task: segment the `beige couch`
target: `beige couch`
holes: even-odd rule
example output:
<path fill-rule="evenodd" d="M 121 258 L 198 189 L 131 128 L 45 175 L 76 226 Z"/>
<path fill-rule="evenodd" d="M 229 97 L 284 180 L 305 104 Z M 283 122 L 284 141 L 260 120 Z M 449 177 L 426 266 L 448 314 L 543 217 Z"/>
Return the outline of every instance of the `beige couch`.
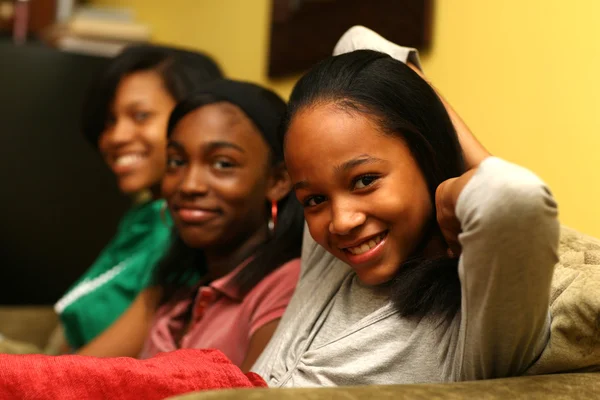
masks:
<path fill-rule="evenodd" d="M 398 385 L 304 389 L 250 389 L 214 391 L 184 395 L 170 398 L 172 400 L 298 400 L 302 399 L 315 400 L 344 400 L 367 399 L 383 400 L 402 399 L 428 400 L 433 399 L 538 399 L 542 400 L 567 399 L 595 399 L 600 398 L 600 374 L 585 373 L 581 374 L 568 374 L 536 376 L 445 384 Z"/>
<path fill-rule="evenodd" d="M 231 390 L 195 393 L 172 398 L 181 400 L 278 399 L 340 399 L 350 400 L 359 398 L 388 399 L 396 398 L 417 399 L 449 399 L 466 398 L 489 399 L 512 398 L 557 399 L 600 399 L 600 372 L 600 351 L 600 241 L 564 227 L 561 232 L 560 261 L 555 273 L 551 298 L 551 307 L 553 316 L 551 341 L 539 359 L 528 372 L 529 376 L 504 379 L 446 384 L 430 384 L 341 388 L 245 390 Z M 49 307 L 0 307 L 0 333 L 12 338 L 29 341 L 42 348 L 48 341 L 48 335 L 56 328 L 56 318 Z M 4 351 L 0 340 L 0 352 Z"/>
<path fill-rule="evenodd" d="M 28 353 L 32 352 L 36 349 L 44 348 L 48 342 L 51 335 L 58 323 L 58 318 L 51 307 L 41 306 L 2 306 L 0 309 L 0 333 L 8 338 L 19 340 L 25 346 L 30 343 L 32 351 L 20 351 L 20 353 Z M 9 354 L 8 345 L 0 341 L 0 353 L 4 352 Z M 28 350 L 24 346 L 21 350 Z"/>

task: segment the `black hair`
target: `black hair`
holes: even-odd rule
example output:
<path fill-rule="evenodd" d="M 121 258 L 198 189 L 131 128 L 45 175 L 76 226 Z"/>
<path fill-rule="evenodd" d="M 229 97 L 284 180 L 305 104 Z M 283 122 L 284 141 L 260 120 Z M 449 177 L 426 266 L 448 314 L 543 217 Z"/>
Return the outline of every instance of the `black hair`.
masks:
<path fill-rule="evenodd" d="M 443 256 L 431 260 L 423 256 L 423 248 L 435 234 L 441 236 L 435 215 L 435 193 L 438 185 L 447 179 L 461 175 L 465 170 L 463 156 L 456 132 L 443 104 L 431 86 L 407 66 L 386 54 L 368 50 L 359 50 L 322 61 L 301 78 L 293 90 L 281 132 L 284 136 L 295 115 L 302 110 L 322 104 L 331 103 L 345 111 L 361 113 L 375 120 L 383 133 L 404 139 L 421 170 L 427 183 L 434 214 L 427 233 L 413 255 L 404 262 L 391 282 L 391 298 L 401 316 L 421 318 L 427 316 L 439 317 L 449 321 L 460 308 L 461 294 L 457 259 Z"/>
<path fill-rule="evenodd" d="M 233 282 L 241 295 L 245 295 L 270 273 L 285 263 L 300 256 L 304 221 L 302 208 L 290 192 L 278 202 L 277 222 L 271 236 L 254 251 L 252 260 L 235 275 Z M 202 249 L 195 249 L 188 247 L 174 229 L 172 246 L 164 258 L 159 262 L 154 277 L 155 283 L 164 289 L 161 304 L 167 302 L 179 288 L 188 286 L 191 281 L 205 280 L 208 271 Z M 171 114 L 168 126 L 169 137 L 181 119 L 191 112 L 207 105 L 223 102 L 235 103 L 216 94 L 203 92 L 194 94 L 179 103 Z M 285 101 L 269 90 L 253 85 L 261 100 L 253 104 L 263 108 L 270 107 L 269 114 L 278 118 L 272 128 L 272 136 L 276 136 L 278 126 L 286 109 Z M 280 141 L 264 140 L 269 146 L 269 169 L 283 163 L 283 147 Z M 227 81 L 241 85 L 251 85 L 233 81 Z M 260 131 L 264 138 L 270 134 Z M 249 117 L 250 121 L 257 122 L 253 118 Z"/>
<path fill-rule="evenodd" d="M 89 89 L 83 106 L 82 125 L 84 136 L 93 146 L 97 147 L 100 136 L 105 129 L 110 110 L 110 105 L 114 99 L 115 93 L 120 82 L 124 77 L 134 72 L 155 70 L 160 75 L 167 90 L 176 102 L 180 101 L 201 84 L 211 80 L 221 78 L 222 74 L 218 66 L 209 56 L 196 52 L 167 47 L 150 45 L 136 45 L 128 47 L 113 59 L 105 70 L 92 84 Z"/>

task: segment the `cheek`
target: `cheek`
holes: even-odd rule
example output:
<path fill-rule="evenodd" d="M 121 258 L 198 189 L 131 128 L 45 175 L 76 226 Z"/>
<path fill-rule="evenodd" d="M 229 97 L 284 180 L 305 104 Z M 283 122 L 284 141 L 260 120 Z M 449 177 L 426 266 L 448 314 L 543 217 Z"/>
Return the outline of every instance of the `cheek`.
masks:
<path fill-rule="evenodd" d="M 305 219 L 307 223 L 310 233 L 313 239 L 320 245 L 328 249 L 327 239 L 329 232 L 329 224 L 330 222 L 325 211 L 322 211 L 318 213 L 313 213 L 309 214 L 305 213 Z"/>
<path fill-rule="evenodd" d="M 108 141 L 106 138 L 108 137 L 102 132 L 97 142 L 97 145 L 100 152 L 103 156 L 108 150 Z"/>
<path fill-rule="evenodd" d="M 162 180 L 161 187 L 161 193 L 163 198 L 170 202 L 170 200 L 176 192 L 177 188 L 179 184 L 180 178 L 177 174 L 171 173 L 164 176 Z"/>
<path fill-rule="evenodd" d="M 167 127 L 166 122 L 162 121 L 155 121 L 155 122 L 145 127 L 142 133 L 143 138 L 147 145 L 151 147 L 154 151 L 155 155 L 165 157 L 166 149 L 166 144 L 167 140 L 166 136 L 167 132 L 166 131 Z"/>
<path fill-rule="evenodd" d="M 260 208 L 264 206 L 266 199 L 264 184 L 252 177 L 245 174 L 241 175 L 225 177 L 212 176 L 210 185 L 216 196 L 220 198 L 231 210 L 234 214 L 240 214 L 255 213 L 258 211 L 262 215 Z"/>
<path fill-rule="evenodd" d="M 424 183 L 421 185 L 417 184 L 413 186 L 412 190 L 403 196 L 395 205 L 389 202 L 389 210 L 393 209 L 395 230 L 398 232 L 408 246 L 412 248 L 419 243 L 430 220 L 433 212 L 433 208 L 427 188 Z"/>
<path fill-rule="evenodd" d="M 429 219 L 432 209 L 431 203 L 427 191 L 422 192 L 416 189 L 410 196 L 403 197 L 395 201 L 390 197 L 380 199 L 376 204 L 380 204 L 379 209 L 384 218 L 397 223 L 401 223 L 411 225 L 418 225 L 424 220 Z"/>
<path fill-rule="evenodd" d="M 396 203 L 396 212 L 413 220 L 426 219 L 432 208 L 431 200 L 426 181 L 417 166 L 413 164 L 393 173 L 390 177 L 389 185 L 387 185 L 388 191 L 385 196 L 388 200 L 381 200 L 390 203 L 390 207 L 394 207 L 394 203 Z"/>
<path fill-rule="evenodd" d="M 432 201 L 427 185 L 426 181 L 423 179 L 419 179 L 414 185 L 413 197 L 412 201 L 413 207 L 413 212 L 418 219 L 425 223 L 430 219 L 433 213 L 433 206 Z"/>
<path fill-rule="evenodd" d="M 365 206 L 371 216 L 387 225 L 397 239 L 410 247 L 414 246 L 419 240 L 432 214 L 432 206 L 425 182 L 419 179 L 409 180 L 391 179 L 368 199 L 368 205 Z"/>
<path fill-rule="evenodd" d="M 219 197 L 231 204 L 242 204 L 249 196 L 250 189 L 242 177 L 224 177 L 212 176 L 210 186 Z"/>

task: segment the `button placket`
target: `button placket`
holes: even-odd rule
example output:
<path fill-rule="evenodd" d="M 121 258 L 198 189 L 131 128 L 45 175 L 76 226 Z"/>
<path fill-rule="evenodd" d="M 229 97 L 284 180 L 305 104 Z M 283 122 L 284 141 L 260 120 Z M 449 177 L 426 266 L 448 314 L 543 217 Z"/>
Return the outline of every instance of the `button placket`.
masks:
<path fill-rule="evenodd" d="M 216 294 L 213 288 L 209 287 L 201 287 L 199 290 L 196 302 L 194 308 L 194 324 L 201 320 L 208 306 L 214 302 L 216 298 Z"/>

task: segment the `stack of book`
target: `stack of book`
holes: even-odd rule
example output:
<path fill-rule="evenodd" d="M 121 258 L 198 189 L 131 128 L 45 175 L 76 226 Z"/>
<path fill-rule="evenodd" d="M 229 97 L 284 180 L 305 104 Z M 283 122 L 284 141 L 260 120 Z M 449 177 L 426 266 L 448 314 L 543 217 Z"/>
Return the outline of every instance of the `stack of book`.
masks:
<path fill-rule="evenodd" d="M 146 25 L 134 21 L 133 13 L 126 9 L 113 9 L 94 7 L 80 7 L 70 19 L 53 27 L 47 35 L 48 41 L 61 50 L 77 53 L 111 57 L 121 52 L 123 48 L 129 45 L 150 41 L 150 28 Z"/>

